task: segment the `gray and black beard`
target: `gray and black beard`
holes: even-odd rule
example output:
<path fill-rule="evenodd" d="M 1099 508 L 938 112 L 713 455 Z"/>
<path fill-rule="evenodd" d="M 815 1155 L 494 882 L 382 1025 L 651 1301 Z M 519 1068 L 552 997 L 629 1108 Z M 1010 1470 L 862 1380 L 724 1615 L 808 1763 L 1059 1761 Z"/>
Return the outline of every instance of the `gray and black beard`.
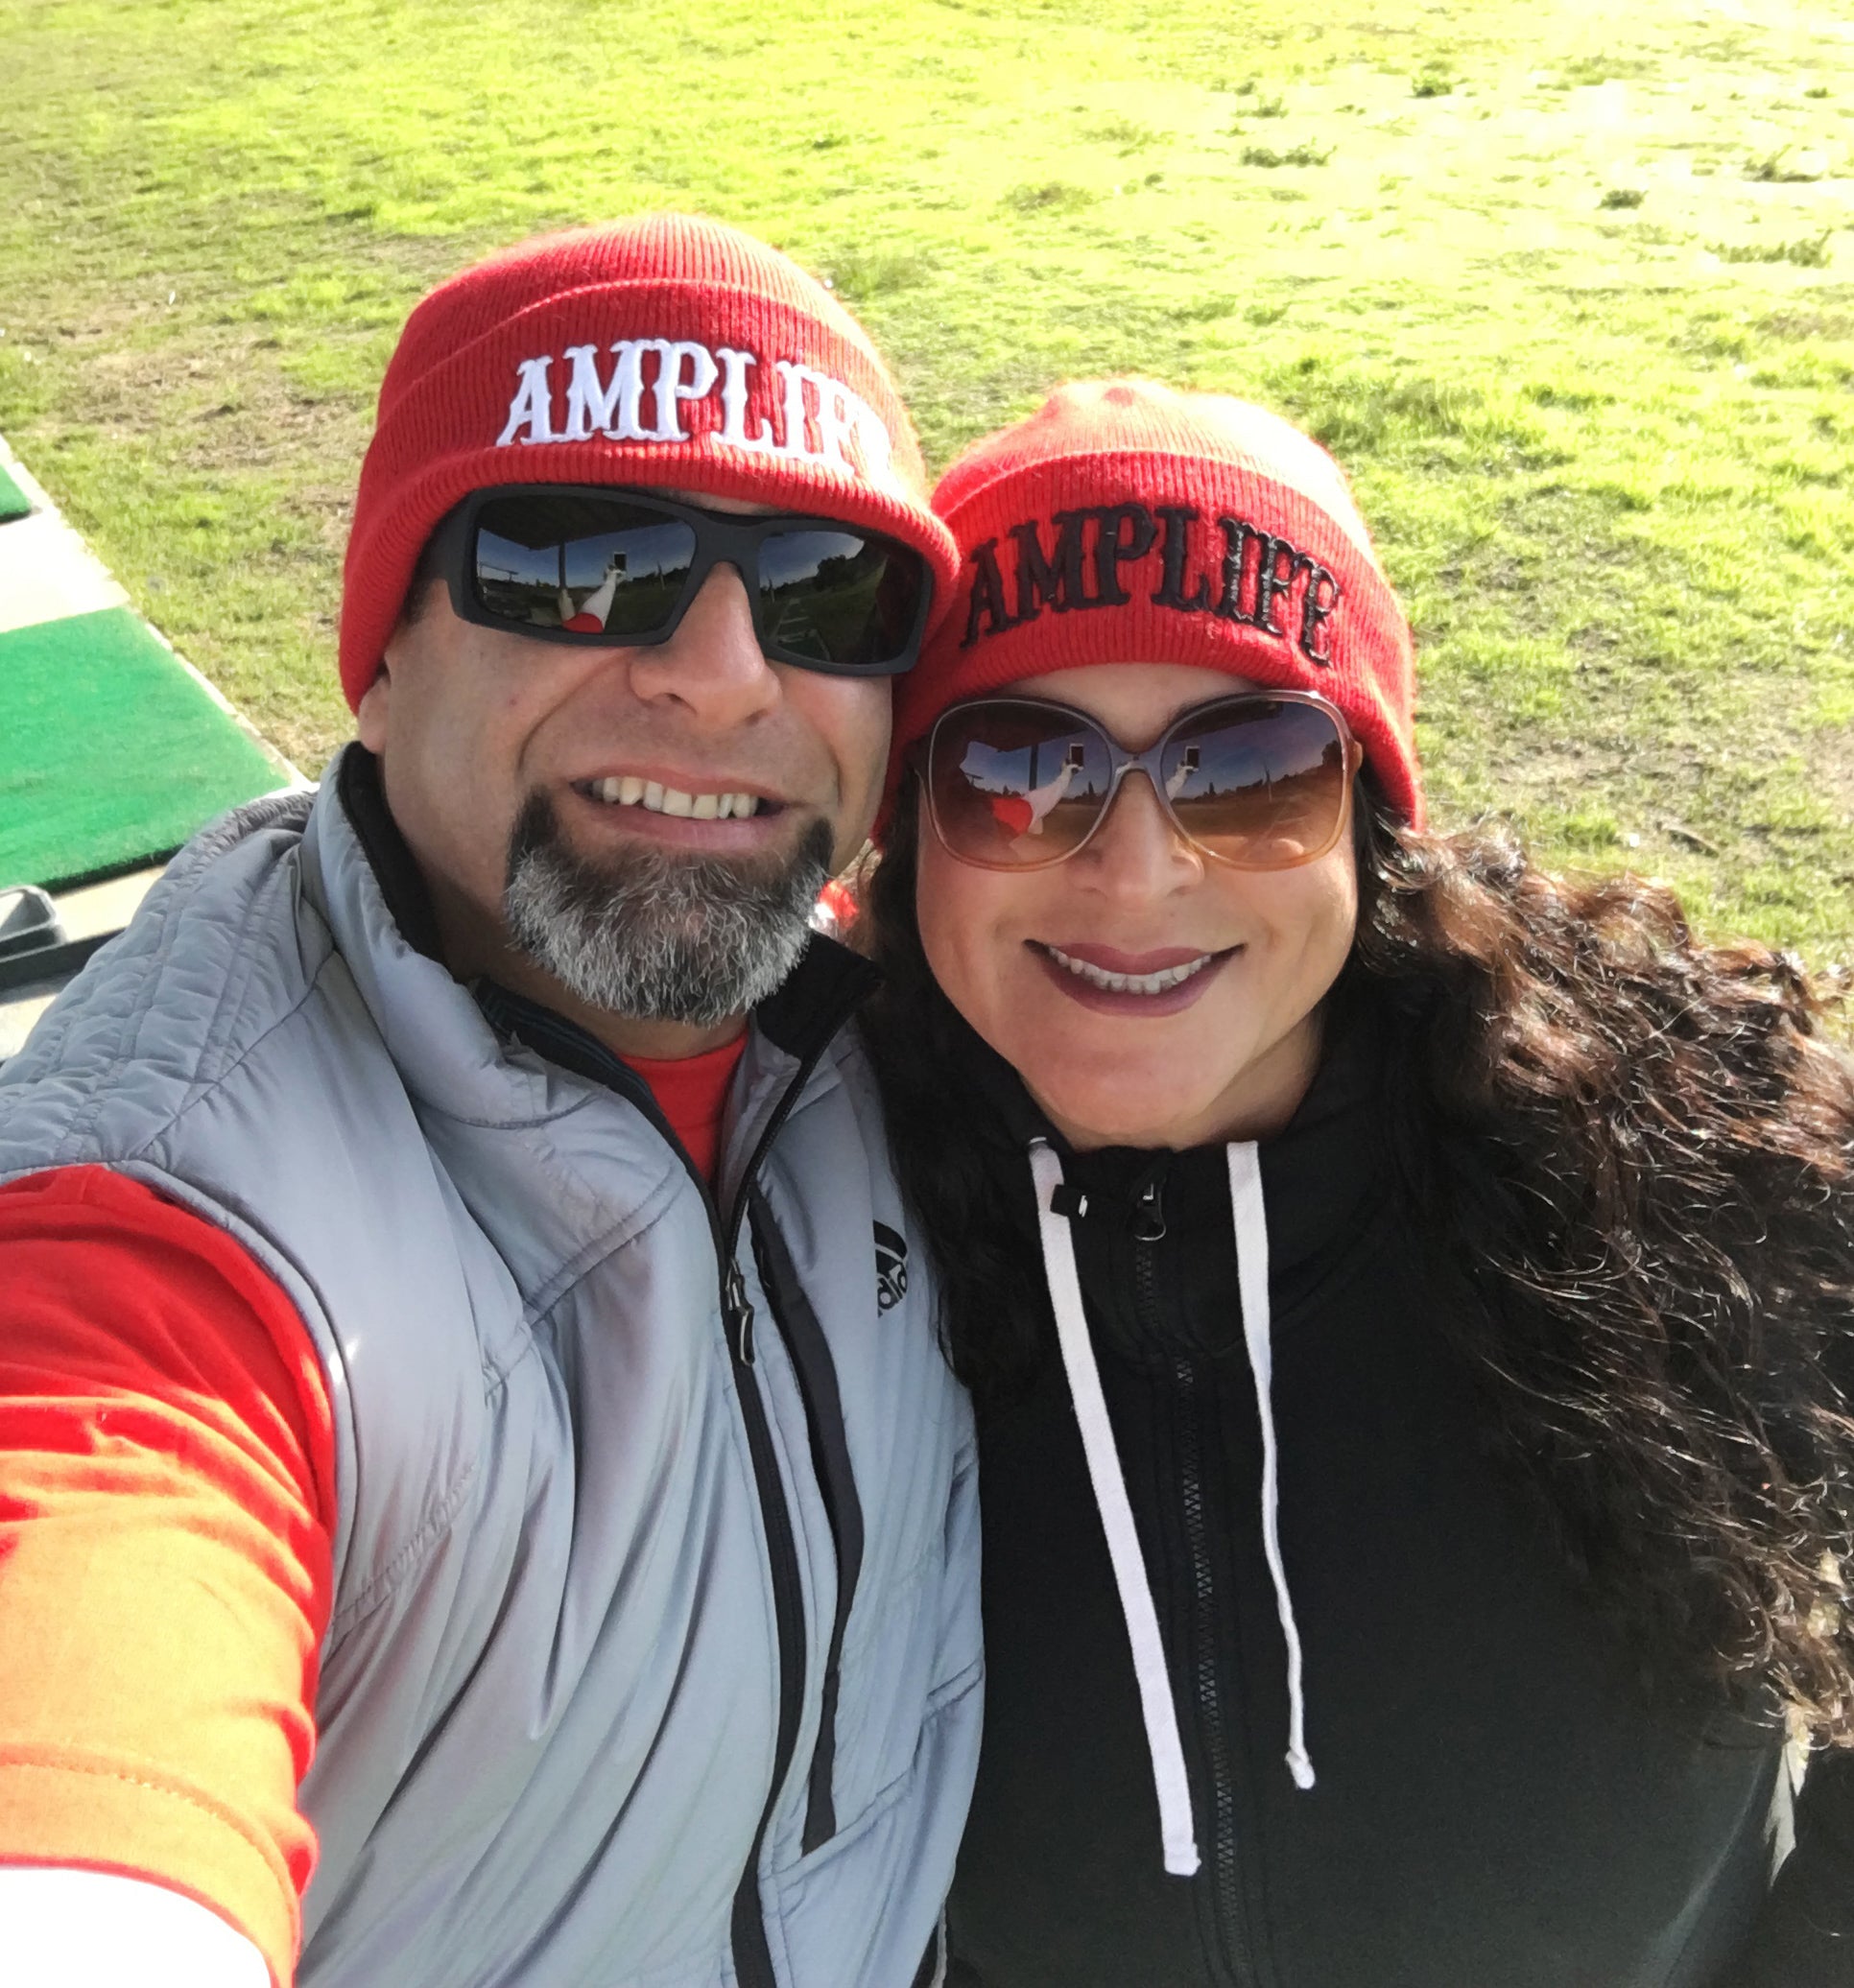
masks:
<path fill-rule="evenodd" d="M 832 840 L 827 823 L 816 821 L 792 856 L 775 863 L 694 857 L 651 846 L 629 848 L 602 863 L 577 856 L 564 844 L 551 799 L 535 793 L 525 803 L 511 837 L 503 910 L 513 945 L 583 1003 L 633 1019 L 712 1026 L 746 1011 L 772 993 L 791 973 L 806 944 L 808 918 L 828 877 Z"/>

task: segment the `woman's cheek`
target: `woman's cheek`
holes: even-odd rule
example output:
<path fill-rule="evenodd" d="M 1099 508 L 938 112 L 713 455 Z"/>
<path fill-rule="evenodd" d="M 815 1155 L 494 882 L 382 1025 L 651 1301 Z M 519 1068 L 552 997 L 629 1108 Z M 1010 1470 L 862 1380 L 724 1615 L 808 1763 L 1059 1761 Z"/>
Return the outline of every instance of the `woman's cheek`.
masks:
<path fill-rule="evenodd" d="M 994 871 L 958 861 L 946 852 L 925 819 L 920 822 L 916 875 L 916 919 L 927 960 L 945 994 L 981 1034 L 989 1032 L 982 1014 L 999 1005 L 998 982 L 1011 965 L 1012 941 L 1006 935 L 1009 926 L 1022 927 L 1028 898 L 1034 894 L 1037 878 Z"/>

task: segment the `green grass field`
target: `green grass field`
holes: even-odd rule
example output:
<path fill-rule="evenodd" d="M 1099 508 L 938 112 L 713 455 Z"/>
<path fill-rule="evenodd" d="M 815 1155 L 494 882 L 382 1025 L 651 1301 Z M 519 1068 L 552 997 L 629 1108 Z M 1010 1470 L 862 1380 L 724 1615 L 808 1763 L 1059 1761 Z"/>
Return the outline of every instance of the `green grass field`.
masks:
<path fill-rule="evenodd" d="M 692 0 L 0 0 L 6 107 L 0 114 L 0 427 L 155 623 L 296 761 L 313 771 L 346 731 L 331 657 L 346 503 L 393 332 L 421 289 L 484 249 L 535 229 L 658 205 L 691 206 L 752 228 L 832 278 L 894 358 L 935 464 L 1063 377 L 1132 369 L 1258 397 L 1315 429 L 1348 465 L 1420 637 L 1423 745 L 1438 817 L 1506 808 L 1556 861 L 1670 876 L 1714 933 L 1748 932 L 1829 959 L 1854 950 L 1854 23 L 1821 7 L 1643 0 L 1633 7 L 1399 1 L 1290 14 L 1245 0 L 1107 11 L 1074 0 L 783 0 L 779 6 Z"/>

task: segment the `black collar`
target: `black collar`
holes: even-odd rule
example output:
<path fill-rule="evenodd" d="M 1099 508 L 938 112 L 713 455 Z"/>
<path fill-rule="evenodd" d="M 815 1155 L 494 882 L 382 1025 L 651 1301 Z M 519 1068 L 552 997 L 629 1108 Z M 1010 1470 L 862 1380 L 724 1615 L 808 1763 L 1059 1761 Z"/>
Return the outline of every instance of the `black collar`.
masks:
<path fill-rule="evenodd" d="M 405 939 L 417 952 L 442 964 L 436 916 L 428 888 L 412 852 L 388 807 L 377 758 L 356 741 L 342 753 L 337 771 L 337 793 L 379 887 L 389 911 Z"/>
<path fill-rule="evenodd" d="M 1277 1277 L 1327 1261 L 1383 1198 L 1393 1177 L 1382 1109 L 1387 1062 L 1380 1023 L 1370 997 L 1348 980 L 1329 1000 L 1321 1061 L 1308 1091 L 1284 1129 L 1259 1145 L 1272 1261 Z M 1023 1169 L 1026 1146 L 1040 1137 L 1060 1155 L 1066 1184 L 1089 1199 L 1090 1213 L 1131 1223 L 1140 1196 L 1157 1179 L 1171 1201 L 1200 1209 L 1219 1233 L 1226 1235 L 1229 1219 L 1224 1150 L 1222 1143 L 1178 1151 L 1109 1147 L 1078 1154 L 1052 1125 L 1010 1065 L 959 1019 L 955 1033 L 963 1090 L 974 1108 L 970 1127 L 1006 1172 Z"/>

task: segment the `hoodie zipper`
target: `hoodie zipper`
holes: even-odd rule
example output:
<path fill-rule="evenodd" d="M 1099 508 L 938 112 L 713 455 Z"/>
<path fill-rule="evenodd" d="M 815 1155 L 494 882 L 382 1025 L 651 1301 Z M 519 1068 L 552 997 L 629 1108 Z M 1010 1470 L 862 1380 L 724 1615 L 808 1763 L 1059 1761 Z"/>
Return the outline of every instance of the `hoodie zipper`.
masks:
<path fill-rule="evenodd" d="M 1236 1856 L 1235 1785 L 1228 1736 L 1217 1677 L 1218 1628 L 1214 1566 L 1210 1550 L 1203 1486 L 1201 1415 L 1196 1367 L 1186 1359 L 1171 1362 L 1176 1393 L 1179 1498 L 1192 1580 L 1192 1692 L 1210 1775 L 1210 1879 L 1217 1916 L 1239 1978 L 1248 1978 L 1242 1892 Z M 1163 1344 L 1161 1310 L 1157 1290 L 1156 1248 L 1168 1234 L 1160 1174 L 1153 1174 L 1136 1196 L 1133 1225 L 1134 1295 L 1138 1320 L 1151 1344 Z"/>
<path fill-rule="evenodd" d="M 1193 1612 L 1193 1687 L 1211 1774 L 1211 1822 L 1210 1871 L 1217 1911 L 1232 1954 L 1240 1960 L 1245 1952 L 1243 1901 L 1236 1854 L 1234 1773 L 1217 1675 L 1218 1615 L 1213 1566 L 1209 1550 L 1202 1479 L 1201 1417 L 1196 1370 L 1187 1360 L 1174 1361 L 1174 1377 L 1178 1398 L 1179 1496 L 1192 1574 Z"/>

